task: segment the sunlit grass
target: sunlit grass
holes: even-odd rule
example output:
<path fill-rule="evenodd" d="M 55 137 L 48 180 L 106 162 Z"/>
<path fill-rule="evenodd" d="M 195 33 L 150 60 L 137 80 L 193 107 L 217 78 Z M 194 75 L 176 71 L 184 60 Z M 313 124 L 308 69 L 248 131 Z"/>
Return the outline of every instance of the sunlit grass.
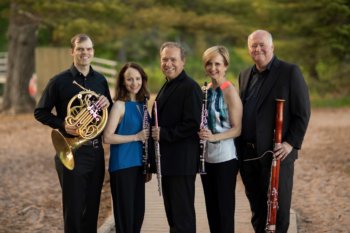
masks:
<path fill-rule="evenodd" d="M 330 96 L 322 97 L 312 96 L 311 99 L 311 104 L 313 108 L 333 108 L 350 107 L 350 96 L 344 96 L 338 97 L 332 96 L 328 95 Z"/>

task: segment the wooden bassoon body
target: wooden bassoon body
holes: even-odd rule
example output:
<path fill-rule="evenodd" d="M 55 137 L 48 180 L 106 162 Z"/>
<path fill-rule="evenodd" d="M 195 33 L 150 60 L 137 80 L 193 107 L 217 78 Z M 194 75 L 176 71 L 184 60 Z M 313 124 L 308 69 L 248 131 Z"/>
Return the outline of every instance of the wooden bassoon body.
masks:
<path fill-rule="evenodd" d="M 280 159 L 273 158 L 271 168 L 271 173 L 268 193 L 268 197 L 267 206 L 268 206 L 267 219 L 265 231 L 267 233 L 276 233 L 276 223 L 278 207 L 278 188 L 279 184 L 280 164 Z M 275 126 L 274 139 L 274 143 L 282 143 L 282 136 L 283 116 L 284 100 L 280 99 L 276 99 L 276 113 Z"/>

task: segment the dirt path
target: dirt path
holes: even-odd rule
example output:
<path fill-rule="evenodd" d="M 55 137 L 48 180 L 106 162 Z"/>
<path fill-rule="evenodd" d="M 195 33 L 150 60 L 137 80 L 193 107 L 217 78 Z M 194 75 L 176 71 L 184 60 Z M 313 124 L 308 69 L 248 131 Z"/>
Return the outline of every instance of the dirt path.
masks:
<path fill-rule="evenodd" d="M 0 116 L 0 136 L 1 140 L 0 147 L 0 233 L 22 233 L 26 232 L 31 233 L 50 233 L 63 232 L 63 224 L 61 202 L 61 192 L 57 176 L 54 165 L 54 151 L 51 141 L 50 134 L 51 130 L 37 122 L 33 119 L 32 115 L 8 116 Z M 100 207 L 100 214 L 99 225 L 109 215 L 110 203 L 109 185 L 104 185 L 102 196 L 102 203 Z M 109 182 L 108 181 L 106 176 L 105 182 Z"/>
<path fill-rule="evenodd" d="M 292 205 L 298 215 L 298 228 L 300 233 L 326 232 L 333 233 L 343 232 L 346 233 L 350 232 L 350 131 L 350 109 L 340 109 L 336 110 L 313 110 L 310 125 L 306 136 L 304 145 L 298 160 L 296 162 Z"/>
<path fill-rule="evenodd" d="M 34 232 L 38 233 L 63 232 L 61 201 L 61 195 L 58 181 L 53 162 L 54 149 L 51 145 L 50 130 L 33 119 L 32 115 L 6 116 L 0 115 L 0 210 L 0 233 Z M 313 110 L 309 129 L 306 136 L 304 146 L 296 163 L 295 176 L 295 182 L 292 205 L 298 215 L 298 227 L 300 233 L 328 232 L 333 233 L 344 232 L 350 232 L 350 109 L 341 109 L 339 110 Z M 100 225 L 109 213 L 110 207 L 110 200 L 109 187 L 105 184 L 102 196 L 102 202 L 100 210 Z"/>

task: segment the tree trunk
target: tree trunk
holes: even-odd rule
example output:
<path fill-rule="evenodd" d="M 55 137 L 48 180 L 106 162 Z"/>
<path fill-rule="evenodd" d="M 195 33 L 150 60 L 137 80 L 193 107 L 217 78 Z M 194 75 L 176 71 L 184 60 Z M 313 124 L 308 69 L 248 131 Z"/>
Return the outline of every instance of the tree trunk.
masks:
<path fill-rule="evenodd" d="M 317 69 L 317 62 L 316 60 L 312 60 L 312 61 L 309 65 L 309 74 L 312 79 L 318 82 L 320 81 L 320 77 L 318 72 Z"/>
<path fill-rule="evenodd" d="M 16 13 L 16 7 L 12 5 L 12 13 L 10 19 L 10 25 L 7 34 L 9 43 L 8 54 L 7 79 L 6 81 L 3 102 L 2 110 L 11 114 L 32 112 L 35 105 L 35 100 L 29 95 L 28 86 L 35 69 L 35 57 L 36 37 L 36 33 L 38 26 L 37 22 L 33 22 L 33 21 Z"/>

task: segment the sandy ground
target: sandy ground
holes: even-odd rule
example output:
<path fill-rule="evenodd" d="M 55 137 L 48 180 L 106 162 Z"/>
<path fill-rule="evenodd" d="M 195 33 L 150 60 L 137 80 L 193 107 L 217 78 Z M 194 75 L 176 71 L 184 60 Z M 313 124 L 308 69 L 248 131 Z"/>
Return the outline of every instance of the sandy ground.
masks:
<path fill-rule="evenodd" d="M 51 144 L 50 129 L 35 121 L 31 115 L 8 116 L 0 115 L 0 228 L 1 233 L 33 232 L 38 233 L 63 232 L 63 227 L 60 189 L 53 161 L 54 150 Z M 344 232 L 350 232 L 350 109 L 324 110 L 317 109 L 312 111 L 312 117 L 303 148 L 295 165 L 293 200 L 292 206 L 298 214 L 298 229 L 300 233 L 328 232 L 333 233 Z M 111 206 L 107 174 L 102 196 L 99 224 L 109 215 Z"/>
<path fill-rule="evenodd" d="M 33 115 L 5 116 L 0 115 L 0 136 L 1 140 L 0 147 L 0 233 L 22 233 L 26 232 L 31 233 L 50 233 L 63 232 L 63 219 L 61 203 L 61 191 L 54 163 L 54 149 L 51 142 L 51 130 L 33 119 Z M 109 184 L 109 178 L 106 171 L 105 184 L 102 192 L 99 221 L 99 226 L 110 214 L 111 204 Z"/>
<path fill-rule="evenodd" d="M 293 196 L 292 208 L 297 212 L 299 233 L 321 233 L 325 232 L 333 233 L 350 233 L 350 109 L 329 109 L 325 110 L 316 110 L 312 111 L 311 120 L 299 158 L 295 164 L 295 170 Z"/>

